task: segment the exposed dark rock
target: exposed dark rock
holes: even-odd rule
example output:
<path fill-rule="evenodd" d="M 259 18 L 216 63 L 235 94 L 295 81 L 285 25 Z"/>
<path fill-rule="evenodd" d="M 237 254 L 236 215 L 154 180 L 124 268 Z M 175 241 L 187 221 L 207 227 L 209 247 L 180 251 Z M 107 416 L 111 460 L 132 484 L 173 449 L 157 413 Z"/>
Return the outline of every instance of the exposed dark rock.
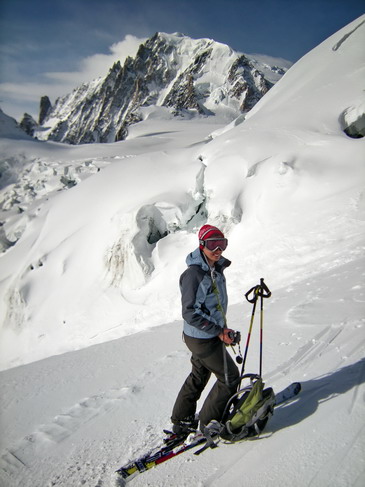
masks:
<path fill-rule="evenodd" d="M 32 116 L 27 113 L 24 113 L 23 118 L 20 123 L 19 125 L 22 130 L 29 135 L 32 136 L 34 135 L 35 129 L 37 127 L 37 123 L 33 118 Z"/>
<path fill-rule="evenodd" d="M 52 106 L 48 96 L 42 96 L 40 102 L 39 118 L 38 122 L 40 126 L 49 114 L 52 108 Z"/>

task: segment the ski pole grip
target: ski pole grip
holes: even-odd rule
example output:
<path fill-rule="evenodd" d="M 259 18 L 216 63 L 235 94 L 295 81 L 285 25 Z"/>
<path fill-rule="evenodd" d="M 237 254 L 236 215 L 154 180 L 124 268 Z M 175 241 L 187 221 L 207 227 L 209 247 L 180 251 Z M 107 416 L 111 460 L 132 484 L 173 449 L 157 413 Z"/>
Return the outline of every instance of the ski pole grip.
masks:
<path fill-rule="evenodd" d="M 265 283 L 263 278 L 261 278 L 260 281 L 260 285 L 261 291 L 260 295 L 264 298 L 268 298 L 271 296 L 271 292 Z"/>
<path fill-rule="evenodd" d="M 255 303 L 257 300 L 259 294 L 260 288 L 260 286 L 255 286 L 251 288 L 245 295 L 246 298 L 249 303 Z M 252 297 L 249 296 L 252 294 Z"/>
<path fill-rule="evenodd" d="M 252 304 L 256 302 L 259 296 L 263 298 L 268 298 L 271 296 L 271 292 L 265 283 L 263 278 L 260 279 L 260 284 L 253 287 L 245 294 L 245 296 L 248 302 Z"/>

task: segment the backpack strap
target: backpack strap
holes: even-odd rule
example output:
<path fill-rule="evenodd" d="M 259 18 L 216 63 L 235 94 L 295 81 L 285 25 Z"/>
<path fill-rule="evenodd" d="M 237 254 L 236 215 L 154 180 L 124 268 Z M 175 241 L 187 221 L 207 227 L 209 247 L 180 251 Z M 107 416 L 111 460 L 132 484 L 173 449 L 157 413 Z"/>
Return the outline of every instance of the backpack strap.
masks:
<path fill-rule="evenodd" d="M 264 390 L 264 384 L 261 377 L 253 374 L 247 374 L 244 378 L 250 378 L 250 385 L 237 392 L 231 399 L 227 405 L 223 421 L 225 425 L 220 435 L 224 439 L 232 442 L 241 440 L 245 438 L 257 435 L 263 430 L 270 416 L 272 415 L 275 403 L 275 395 L 271 387 Z"/>

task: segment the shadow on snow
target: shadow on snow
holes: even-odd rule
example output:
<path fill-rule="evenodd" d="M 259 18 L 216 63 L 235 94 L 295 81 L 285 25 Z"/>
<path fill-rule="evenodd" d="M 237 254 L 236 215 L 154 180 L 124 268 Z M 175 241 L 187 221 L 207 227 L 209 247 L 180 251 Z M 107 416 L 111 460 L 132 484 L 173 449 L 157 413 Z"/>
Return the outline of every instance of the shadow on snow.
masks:
<path fill-rule="evenodd" d="M 355 363 L 337 370 L 330 374 L 308 381 L 302 382 L 302 389 L 299 395 L 292 401 L 277 407 L 273 417 L 268 423 L 268 427 L 264 432 L 275 432 L 293 425 L 299 423 L 316 412 L 320 404 L 324 402 L 332 399 L 355 388 L 348 410 L 349 415 L 357 399 L 357 389 L 361 384 L 365 382 L 365 358 Z"/>

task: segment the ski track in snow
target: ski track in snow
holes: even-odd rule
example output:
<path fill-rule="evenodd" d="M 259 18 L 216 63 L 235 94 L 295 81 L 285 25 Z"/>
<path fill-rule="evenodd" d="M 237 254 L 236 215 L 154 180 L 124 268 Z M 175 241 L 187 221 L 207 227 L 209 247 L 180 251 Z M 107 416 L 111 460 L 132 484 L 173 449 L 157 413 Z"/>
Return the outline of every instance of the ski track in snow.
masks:
<path fill-rule="evenodd" d="M 56 416 L 53 422 L 43 425 L 22 440 L 13 448 L 9 450 L 9 453 L 2 456 L 0 465 L 2 469 L 8 473 L 13 474 L 18 464 L 25 467 L 30 467 L 35 452 L 42 453 L 42 449 L 46 451 L 49 443 L 60 443 L 72 434 L 85 423 L 92 420 L 95 416 L 106 413 L 112 408 L 116 401 L 123 399 L 126 394 L 135 392 L 135 388 L 122 388 L 121 390 L 111 391 L 103 395 L 86 398 L 66 412 Z M 14 465 L 14 457 L 16 461 Z"/>
<path fill-rule="evenodd" d="M 83 399 L 68 410 L 56 416 L 52 422 L 39 426 L 31 433 L 9 448 L 2 452 L 0 459 L 0 480 L 3 486 L 32 485 L 32 471 L 39 458 L 47 459 L 48 451 L 72 436 L 87 423 L 94 421 L 98 417 L 108 414 L 123 401 L 133 403 L 135 397 L 141 393 L 151 373 L 148 371 L 135 378 L 135 384 L 130 386 L 112 390 Z M 152 448 L 158 439 L 154 427 L 146 427 L 144 438 L 144 444 L 129 448 L 131 458 L 138 454 L 142 448 Z M 172 352 L 150 364 L 151 368 L 162 367 L 169 361 L 181 355 L 185 357 L 186 353 Z M 72 464 L 67 470 L 75 475 L 80 475 L 81 465 L 85 468 L 88 464 L 82 461 L 74 463 L 72 460 Z M 67 474 L 66 478 L 59 476 L 46 485 L 71 485 Z M 95 467 L 101 479 L 105 472 L 105 463 Z M 95 487 L 105 485 L 100 478 L 100 482 L 94 483 Z M 23 482 L 25 478 L 29 478 L 28 483 Z M 135 439 L 131 438 L 133 446 Z M 90 471 L 86 475 L 90 477 Z M 156 378 L 152 377 L 153 383 Z"/>
<path fill-rule="evenodd" d="M 355 284 L 349 278 L 364 260 L 360 260 L 346 264 L 336 270 L 337 281 L 347 284 L 340 289 L 350 306 L 344 308 L 340 300 L 332 313 L 338 320 L 328 325 L 328 315 L 323 314 L 336 289 L 327 287 L 328 282 L 334 282 L 334 273 L 330 271 L 321 275 L 319 287 L 314 279 L 295 284 L 275 295 L 269 313 L 273 315 L 273 321 L 284 323 L 282 312 L 286 317 L 290 332 L 282 330 L 283 336 L 292 335 L 293 343 L 283 343 L 289 349 L 277 365 L 264 374 L 265 382 L 279 389 L 294 380 L 302 380 L 302 393 L 293 401 L 277 408 L 263 436 L 258 440 L 249 441 L 233 447 L 221 445 L 224 456 L 215 459 L 225 463 L 211 471 L 213 450 L 199 457 L 199 474 L 194 459 L 189 453 L 133 480 L 135 486 L 155 485 L 159 487 L 193 485 L 204 487 L 219 487 L 223 481 L 228 485 L 238 487 L 240 482 L 229 475 L 246 458 L 249 463 L 269 441 L 280 441 L 280 435 L 286 435 L 289 428 L 304 426 L 308 419 L 316 416 L 323 405 L 347 396 L 346 409 L 349 417 L 358 418 L 365 378 L 365 360 L 356 360 L 365 351 L 365 340 L 362 333 L 363 321 L 349 313 L 352 304 L 362 301 L 363 283 Z M 168 339 L 163 336 L 160 344 L 152 350 L 154 355 L 133 372 L 134 365 L 120 372 L 120 387 L 106 388 L 104 392 L 84 397 L 55 415 L 52 421 L 37 426 L 19 440 L 14 442 L 0 453 L 0 482 L 7 487 L 39 485 L 38 469 L 42 471 L 43 485 L 65 487 L 76 485 L 96 487 L 107 486 L 112 480 L 114 471 L 121 465 L 158 445 L 173 401 L 169 389 L 166 393 L 162 384 L 181 383 L 174 378 L 181 363 L 181 378 L 185 375 L 189 354 L 182 343 L 168 348 L 172 351 L 167 354 L 163 343 Z M 322 468 L 312 459 L 304 486 L 322 486 L 328 472 L 338 472 L 351 452 L 360 451 L 364 444 L 364 428 L 346 436 L 346 444 L 336 446 L 322 461 Z M 144 332 L 128 339 L 133 340 L 131 348 L 126 339 L 121 339 L 121 352 L 138 347 L 142 350 L 150 349 L 151 332 Z M 281 335 L 275 337 L 278 330 L 267 327 L 267 341 L 274 349 L 283 345 Z M 100 422 L 113 424 L 116 419 L 115 433 L 93 434 L 94 429 Z M 124 431 L 120 431 L 118 423 L 124 414 L 137 418 Z M 282 473 L 272 467 L 270 481 L 261 480 L 261 486 L 269 486 L 277 479 L 283 480 Z M 166 325 L 160 329 L 179 340 L 176 328 Z M 162 412 L 150 418 L 146 416 L 145 405 L 150 406 L 152 411 L 158 411 L 158 403 Z M 330 364 L 327 372 L 321 367 L 319 378 L 316 364 L 324 361 Z M 3 399 L 3 410 L 11 409 L 11 396 Z M 176 477 L 180 466 L 188 476 L 181 481 Z M 95 441 L 101 458 L 88 454 L 95 450 Z M 322 307 L 318 307 L 318 297 L 321 293 Z M 254 483 L 248 479 L 246 485 L 254 487 Z M 95 357 L 101 355 L 96 345 Z M 306 294 L 305 289 L 310 285 L 311 292 Z M 360 316 L 355 305 L 355 315 Z M 316 319 L 311 316 L 316 309 Z M 52 466 L 58 461 L 58 469 Z M 345 478 L 343 485 L 349 485 Z M 240 308 L 238 315 L 243 316 Z"/>
<path fill-rule="evenodd" d="M 103 395 L 86 398 L 72 407 L 66 412 L 56 416 L 51 423 L 39 426 L 36 430 L 24 438 L 5 453 L 2 454 L 0 461 L 0 467 L 7 476 L 13 479 L 20 478 L 26 478 L 29 473 L 27 470 L 32 467 L 34 460 L 38 457 L 47 456 L 47 450 L 56 444 L 60 443 L 73 434 L 86 423 L 93 420 L 96 416 L 107 414 L 114 406 L 116 402 L 125 399 L 128 394 L 132 394 L 138 392 L 135 387 L 124 387 L 119 390 L 111 391 Z"/>
<path fill-rule="evenodd" d="M 306 424 L 328 404 L 346 397 L 345 410 L 352 422 L 357 421 L 360 426 L 359 405 L 363 408 L 362 390 L 365 379 L 365 361 L 357 359 L 364 355 L 365 339 L 362 333 L 364 320 L 360 320 L 364 286 L 357 270 L 361 268 L 364 260 L 359 258 L 337 268 L 290 286 L 274 295 L 268 313 L 271 321 L 284 324 L 282 330 L 267 325 L 267 344 L 283 354 L 272 369 L 264 374 L 265 381 L 278 390 L 294 380 L 302 380 L 302 392 L 293 402 L 277 408 L 263 436 L 258 440 L 252 440 L 232 447 L 221 444 L 222 456 L 214 456 L 214 450 L 204 453 L 198 460 L 187 454 L 132 480 L 135 486 L 155 485 L 161 487 L 197 485 L 201 487 L 240 486 L 240 480 L 232 474 L 243 462 L 249 463 L 281 442 L 291 428 L 299 428 L 298 435 L 304 435 L 299 450 L 306 456 L 305 487 L 320 487 L 324 485 L 350 486 L 354 476 L 349 471 L 353 456 L 358 459 L 364 446 L 364 427 L 351 428 L 351 433 L 343 433 L 346 442 L 338 443 L 338 432 L 334 442 L 326 442 L 321 464 L 310 454 L 312 437 L 308 436 Z M 154 347 L 154 355 L 134 372 L 134 365 L 120 372 L 120 387 L 105 388 L 104 392 L 81 398 L 69 407 L 64 408 L 49 422 L 33 427 L 30 432 L 2 450 L 0 460 L 0 484 L 8 487 L 27 486 L 67 487 L 77 485 L 96 487 L 107 487 L 113 480 L 113 472 L 121 465 L 158 445 L 173 401 L 172 393 L 164 391 L 164 382 L 169 385 L 182 382 L 174 379 L 180 363 L 183 371 L 188 365 L 188 354 L 183 345 L 168 347 L 171 352 L 167 354 L 163 336 L 160 345 Z M 270 476 L 260 479 L 260 486 L 268 487 L 280 481 L 283 486 L 289 485 L 290 475 L 300 487 L 299 473 L 290 468 L 285 476 L 277 466 L 271 465 Z M 144 332 L 138 336 L 129 338 L 133 343 L 132 349 L 149 350 L 152 333 Z M 117 421 L 115 432 L 109 430 L 100 435 L 100 425 Z M 123 432 L 118 424 L 124 416 L 135 418 Z M 365 470 L 357 465 L 358 487 L 365 476 Z M 152 417 L 146 416 L 145 405 L 158 412 L 160 403 L 160 413 Z M 178 340 L 179 331 L 166 325 L 167 333 Z M 299 460 L 286 451 L 287 461 L 295 466 Z M 4 410 L 11 408 L 11 396 L 3 399 Z M 247 487 L 255 487 L 256 481 L 252 476 L 247 479 Z M 180 479 L 178 472 L 184 470 L 184 479 Z M 334 483 L 325 484 L 329 476 Z M 219 463 L 212 471 L 212 463 Z M 328 362 L 327 372 L 323 365 Z M 241 307 L 237 315 L 242 316 Z M 317 371 L 317 363 L 322 365 Z"/>
<path fill-rule="evenodd" d="M 86 485 L 92 487 L 107 487 L 112 481 L 114 472 L 120 465 L 158 445 L 162 429 L 173 400 L 168 392 L 169 405 L 164 404 L 164 393 L 161 397 L 162 405 L 161 416 L 150 420 L 143 416 L 144 405 L 149 404 L 154 411 L 159 398 L 152 396 L 163 392 L 163 382 L 171 384 L 179 362 L 186 368 L 189 354 L 181 343 L 181 349 L 172 351 L 168 354 L 160 352 L 165 348 L 161 345 L 154 358 L 144 366 L 127 386 L 121 372 L 122 387 L 108 389 L 104 392 L 83 398 L 70 407 L 56 415 L 52 421 L 38 426 L 25 436 L 2 452 L 0 463 L 0 481 L 7 487 L 39 485 L 65 487 L 77 485 Z M 337 324 L 321 325 L 318 333 L 309 334 L 305 342 L 285 361 L 281 362 L 265 375 L 266 382 L 272 384 L 286 384 L 296 378 L 302 380 L 302 392 L 295 400 L 278 408 L 260 440 L 247 441 L 233 447 L 221 444 L 222 457 L 213 457 L 214 450 L 207 452 L 197 460 L 188 453 L 133 480 L 134 486 L 156 485 L 160 487 L 194 485 L 202 487 L 217 487 L 223 484 L 238 487 L 241 483 L 231 474 L 246 458 L 248 463 L 265 449 L 270 441 L 280 441 L 280 435 L 286 435 L 289 428 L 305 426 L 306 419 L 314 416 L 324 404 L 343 396 L 348 391 L 347 412 L 356 418 L 361 400 L 361 387 L 365 381 L 365 360 L 348 365 L 348 357 L 359 357 L 364 349 L 364 339 L 360 339 L 361 322 L 354 320 Z M 322 486 L 329 471 L 339 471 L 352 450 L 362 451 L 364 429 L 360 428 L 342 445 L 336 446 L 331 454 L 322 460 L 325 467 L 318 467 L 313 459 L 304 485 L 313 487 Z M 83 429 L 92 428 L 100 421 L 113 421 L 124 413 L 129 417 L 134 408 L 136 418 L 142 417 L 142 434 L 140 420 L 136 420 L 136 430 L 132 424 L 120 439 L 116 426 L 116 437 L 107 433 L 99 440 L 90 438 L 90 431 L 84 436 Z M 301 303 L 301 284 L 298 288 L 292 287 L 292 294 L 299 296 L 297 302 L 292 300 L 292 307 L 285 314 L 295 322 L 303 319 Z M 313 365 L 327 356 L 332 364 L 337 363 L 333 371 L 318 377 L 313 372 Z M 284 478 L 278 469 L 272 468 L 270 480 L 260 480 L 260 485 L 269 487 L 275 480 Z M 150 333 L 142 333 L 136 342 L 144 349 L 151 338 Z M 100 457 L 89 456 L 89 451 L 95 450 L 97 440 Z M 179 465 L 189 475 L 183 479 L 178 478 Z M 36 469 L 42 469 L 44 482 L 40 485 Z M 355 331 L 353 341 L 346 338 L 351 328 Z M 60 451 L 60 460 L 57 470 L 53 467 Z M 248 479 L 246 485 L 254 487 L 253 479 Z M 170 328 L 168 333 L 176 336 L 176 329 Z M 219 465 L 212 470 L 212 464 L 216 459 Z M 342 341 L 346 341 L 346 350 L 341 348 Z M 343 267 L 343 274 L 346 275 L 348 264 Z M 357 293 L 362 286 L 352 286 Z M 80 444 L 78 433 L 85 438 Z M 307 295 L 306 304 L 312 302 Z M 280 297 L 275 301 L 280 304 Z"/>
<path fill-rule="evenodd" d="M 343 329 L 333 326 L 329 326 L 320 332 L 306 344 L 302 346 L 290 360 L 282 364 L 276 369 L 267 375 L 269 381 L 274 382 L 281 376 L 285 376 L 310 363 L 316 358 L 321 356 L 330 344 L 339 336 Z"/>

